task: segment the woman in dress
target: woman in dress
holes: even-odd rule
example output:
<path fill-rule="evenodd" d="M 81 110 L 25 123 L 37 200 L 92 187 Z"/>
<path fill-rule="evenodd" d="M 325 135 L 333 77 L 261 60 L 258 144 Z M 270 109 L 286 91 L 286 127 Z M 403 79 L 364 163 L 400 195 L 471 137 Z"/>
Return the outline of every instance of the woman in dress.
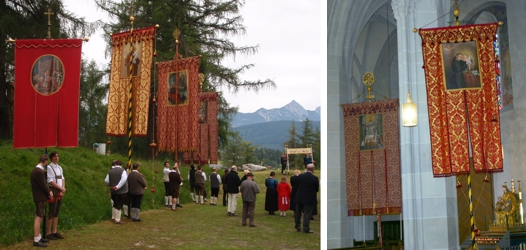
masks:
<path fill-rule="evenodd" d="M 270 172 L 270 177 L 266 178 L 265 182 L 265 186 L 267 187 L 266 193 L 265 206 L 265 210 L 269 212 L 269 215 L 273 215 L 276 213 L 274 212 L 278 210 L 278 199 L 277 190 L 278 182 L 275 178 L 274 180 L 275 174 L 276 173 L 274 171 Z"/>
<path fill-rule="evenodd" d="M 278 208 L 280 211 L 280 216 L 286 216 L 286 211 L 289 210 L 290 204 L 291 187 L 290 186 L 287 182 L 287 180 L 286 176 L 282 176 L 280 183 L 279 183 L 277 188 L 278 198 Z"/>

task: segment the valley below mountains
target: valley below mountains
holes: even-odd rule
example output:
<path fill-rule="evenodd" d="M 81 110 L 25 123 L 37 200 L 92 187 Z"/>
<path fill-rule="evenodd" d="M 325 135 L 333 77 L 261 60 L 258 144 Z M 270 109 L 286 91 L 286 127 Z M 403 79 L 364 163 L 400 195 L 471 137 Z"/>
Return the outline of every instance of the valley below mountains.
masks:
<path fill-rule="evenodd" d="M 261 108 L 252 113 L 239 113 L 234 117 L 232 125 L 235 131 L 239 131 L 241 136 L 245 141 L 250 142 L 254 145 L 259 147 L 283 150 L 283 143 L 289 139 L 289 131 L 294 120 L 297 134 L 301 134 L 302 128 L 302 121 L 309 119 L 312 123 L 313 129 L 320 128 L 320 106 L 312 111 L 306 110 L 298 103 L 294 100 L 281 108 L 267 109 Z"/>

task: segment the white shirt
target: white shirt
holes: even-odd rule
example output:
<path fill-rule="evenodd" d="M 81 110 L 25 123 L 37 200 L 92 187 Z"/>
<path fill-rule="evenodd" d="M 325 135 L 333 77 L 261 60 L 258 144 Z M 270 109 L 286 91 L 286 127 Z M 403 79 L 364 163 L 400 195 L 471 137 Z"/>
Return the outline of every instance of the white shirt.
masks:
<path fill-rule="evenodd" d="M 219 174 L 216 173 L 217 178 L 219 182 L 219 184 L 223 183 L 221 182 L 221 178 Z M 212 178 L 210 174 L 210 180 Z M 211 180 L 210 181 L 211 183 Z"/>
<path fill-rule="evenodd" d="M 48 183 L 55 182 L 58 186 L 63 187 L 63 180 L 65 180 L 64 176 L 63 175 L 63 171 L 61 167 L 57 164 L 53 163 L 50 163 L 47 167 L 47 181 Z"/>
<path fill-rule="evenodd" d="M 164 183 L 165 182 L 169 182 L 169 173 L 174 171 L 175 170 L 170 170 L 170 169 L 165 167 L 163 171 L 164 176 L 163 174 Z"/>
<path fill-rule="evenodd" d="M 119 182 L 116 186 L 117 189 L 119 189 L 126 183 L 128 175 L 126 171 L 123 171 L 121 178 Z M 105 179 L 105 182 L 108 186 L 109 184 L 109 173 L 108 173 Z M 115 168 L 123 168 L 120 166 L 115 166 Z"/>

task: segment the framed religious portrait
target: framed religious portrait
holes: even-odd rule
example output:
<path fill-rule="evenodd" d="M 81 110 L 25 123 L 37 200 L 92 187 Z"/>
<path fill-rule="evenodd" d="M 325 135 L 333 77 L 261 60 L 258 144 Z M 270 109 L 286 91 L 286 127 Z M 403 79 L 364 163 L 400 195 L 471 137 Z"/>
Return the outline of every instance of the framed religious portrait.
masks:
<path fill-rule="evenodd" d="M 53 94 L 57 92 L 62 86 L 64 78 L 64 66 L 61 60 L 57 56 L 48 54 L 40 57 L 34 62 L 31 73 L 31 79 L 32 85 L 37 92 L 45 96 Z"/>
<path fill-rule="evenodd" d="M 360 138 L 360 150 L 382 149 L 383 147 L 382 115 L 383 114 L 367 114 L 359 116 Z"/>
<path fill-rule="evenodd" d="M 128 78 L 130 71 L 130 63 L 132 68 L 131 69 L 133 77 L 140 76 L 141 58 L 142 52 L 142 43 L 136 43 L 132 46 L 129 44 L 124 45 L 122 49 L 123 51 L 122 56 L 121 78 Z"/>
<path fill-rule="evenodd" d="M 476 41 L 467 41 L 469 42 L 457 43 L 443 43 L 441 47 L 443 64 L 446 86 L 446 90 L 454 90 L 468 88 L 481 88 L 481 82 L 479 68 L 479 64 Z"/>
<path fill-rule="evenodd" d="M 168 77 L 168 101 L 169 105 L 181 105 L 188 104 L 188 70 L 181 70 L 183 71 L 171 72 Z"/>

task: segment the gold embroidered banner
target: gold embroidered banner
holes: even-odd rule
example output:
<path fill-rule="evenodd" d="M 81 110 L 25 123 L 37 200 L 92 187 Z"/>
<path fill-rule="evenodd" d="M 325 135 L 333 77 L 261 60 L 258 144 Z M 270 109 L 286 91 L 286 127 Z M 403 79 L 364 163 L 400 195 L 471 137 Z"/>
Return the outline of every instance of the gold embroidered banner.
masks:
<path fill-rule="evenodd" d="M 494 47 L 495 36 L 497 29 L 497 23 L 489 24 L 461 26 L 427 29 L 420 29 L 419 33 L 422 39 L 422 47 L 426 80 L 428 106 L 431 142 L 433 174 L 438 177 L 469 173 L 469 148 L 471 144 L 475 172 L 498 172 L 503 170 L 503 161 L 500 131 L 500 116 L 497 98 L 496 78 L 497 74 Z"/>
<path fill-rule="evenodd" d="M 199 102 L 198 93 L 198 76 L 199 60 L 200 56 L 193 57 L 157 63 L 159 88 L 158 93 L 158 115 L 157 130 L 158 150 L 162 152 L 186 152 L 198 150 L 199 131 L 198 122 L 198 106 Z"/>
<path fill-rule="evenodd" d="M 149 102 L 150 96 L 151 74 L 152 60 L 154 48 L 153 47 L 155 36 L 155 26 L 141 29 L 135 30 L 131 35 L 129 31 L 113 35 L 111 40 L 113 41 L 111 67 L 106 128 L 106 134 L 113 136 L 123 136 L 127 134 L 128 121 L 129 81 L 129 68 L 130 60 L 132 63 L 132 81 L 133 87 L 132 100 L 133 104 L 132 123 L 132 135 L 137 136 L 147 136 Z M 133 36 L 133 47 L 130 42 Z"/>
<path fill-rule="evenodd" d="M 401 213 L 402 200 L 401 183 L 398 123 L 398 111 L 399 103 L 397 99 L 372 102 L 347 104 L 343 105 L 345 144 L 346 183 L 348 215 L 394 214 Z"/>

